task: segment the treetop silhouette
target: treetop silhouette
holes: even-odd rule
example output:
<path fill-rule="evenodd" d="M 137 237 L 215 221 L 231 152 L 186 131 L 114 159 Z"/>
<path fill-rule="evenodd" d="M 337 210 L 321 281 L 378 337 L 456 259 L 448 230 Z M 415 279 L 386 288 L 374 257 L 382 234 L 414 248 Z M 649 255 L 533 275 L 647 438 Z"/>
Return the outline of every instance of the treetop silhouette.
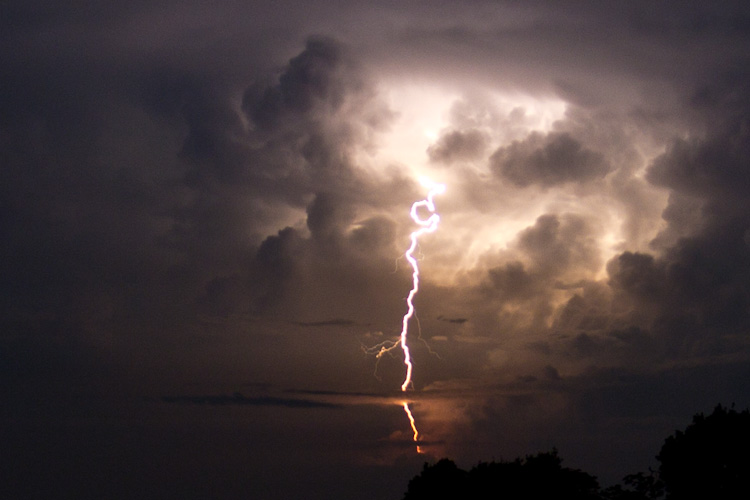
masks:
<path fill-rule="evenodd" d="M 659 500 L 689 500 L 700 498 L 721 500 L 750 498 L 750 410 L 739 412 L 718 405 L 710 415 L 696 414 L 688 427 L 667 438 L 656 458 L 660 464 L 658 470 L 627 475 L 623 481 L 624 485 L 614 485 L 602 490 L 596 478 L 583 471 L 564 467 L 556 449 L 512 461 L 480 463 L 468 471 L 462 470 L 452 461 L 445 458 L 432 465 L 425 463 L 422 472 L 409 482 L 404 500 L 451 498 L 466 500 L 502 499 L 506 500 L 552 498 L 562 500 Z"/>
<path fill-rule="evenodd" d="M 555 449 L 551 451 L 508 462 L 500 462 L 480 463 L 467 472 L 460 469 L 451 460 L 443 459 L 433 465 L 425 464 L 421 473 L 410 481 L 403 500 L 414 500 L 442 498 L 481 499 L 499 498 L 516 499 L 528 499 L 551 498 L 577 500 L 598 499 L 599 485 L 596 478 L 582 471 L 562 467 L 562 460 Z"/>
<path fill-rule="evenodd" d="M 667 438 L 657 458 L 660 463 L 659 474 L 666 487 L 666 500 L 674 500 L 698 498 L 728 499 L 733 498 L 750 498 L 750 412 L 746 410 L 739 412 L 718 405 L 710 415 L 697 414 L 690 425 L 683 431 L 677 431 L 674 435 Z"/>

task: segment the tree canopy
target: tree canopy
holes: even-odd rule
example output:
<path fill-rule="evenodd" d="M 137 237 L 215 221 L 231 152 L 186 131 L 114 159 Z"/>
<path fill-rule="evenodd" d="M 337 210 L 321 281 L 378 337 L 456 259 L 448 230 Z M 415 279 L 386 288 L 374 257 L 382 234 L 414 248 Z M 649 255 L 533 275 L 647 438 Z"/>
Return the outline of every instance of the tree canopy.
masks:
<path fill-rule="evenodd" d="M 740 412 L 718 405 L 708 417 L 701 414 L 695 415 L 691 424 L 683 431 L 677 431 L 674 435 L 667 438 L 657 458 L 660 463 L 659 474 L 666 487 L 666 500 L 676 500 L 698 498 L 750 498 L 750 414 L 747 410 Z"/>
<path fill-rule="evenodd" d="M 601 489 L 596 477 L 580 470 L 563 467 L 557 450 L 500 462 L 481 462 L 467 471 L 461 469 L 451 460 L 444 458 L 432 465 L 425 463 L 422 471 L 409 482 L 404 500 L 417 500 L 442 498 L 473 499 L 536 500 L 543 497 L 564 500 L 659 500 L 685 500 L 697 498 L 725 499 L 750 498 L 750 410 L 740 412 L 718 405 L 710 415 L 696 414 L 688 427 L 667 438 L 656 458 L 660 464 L 657 471 L 640 472 L 626 476 L 622 484 Z"/>
<path fill-rule="evenodd" d="M 468 471 L 460 470 L 452 460 L 443 459 L 432 465 L 425 464 L 421 473 L 410 481 L 403 500 L 416 500 L 442 498 L 473 499 L 490 499 L 494 498 L 523 499 L 553 498 L 576 500 L 598 499 L 599 485 L 595 477 L 579 470 L 562 467 L 562 461 L 555 450 L 508 462 L 498 462 L 480 463 Z"/>

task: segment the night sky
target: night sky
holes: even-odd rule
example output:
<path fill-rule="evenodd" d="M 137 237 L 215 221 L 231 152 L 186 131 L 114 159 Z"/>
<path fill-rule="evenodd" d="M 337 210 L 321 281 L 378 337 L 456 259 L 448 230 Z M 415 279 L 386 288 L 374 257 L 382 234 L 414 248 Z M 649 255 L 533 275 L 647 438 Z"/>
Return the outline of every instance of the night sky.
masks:
<path fill-rule="evenodd" d="M 745 2 L 630 1 L 219 1 L 133 0 L 126 2 L 11 0 L 0 5 L 0 496 L 9 498 L 216 499 L 399 499 L 424 462 L 449 457 L 463 467 L 557 448 L 565 466 L 584 469 L 606 486 L 652 466 L 665 437 L 718 404 L 750 407 L 750 9 Z M 398 339 L 412 272 L 403 256 L 415 227 L 408 209 L 428 193 L 420 177 L 447 184 L 445 193 L 434 198 L 442 222 L 417 248 L 422 279 L 409 341 L 414 362 L 413 390 L 401 394 L 404 366 L 399 350 L 378 360 L 367 349 Z M 422 454 L 417 453 L 401 402 L 409 400 L 419 428 Z"/>

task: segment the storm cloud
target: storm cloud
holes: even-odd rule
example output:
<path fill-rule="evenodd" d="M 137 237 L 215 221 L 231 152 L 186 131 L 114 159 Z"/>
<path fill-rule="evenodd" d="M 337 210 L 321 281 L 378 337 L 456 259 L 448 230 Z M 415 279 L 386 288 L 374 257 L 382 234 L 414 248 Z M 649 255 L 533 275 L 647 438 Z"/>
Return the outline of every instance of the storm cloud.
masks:
<path fill-rule="evenodd" d="M 567 461 L 610 482 L 649 466 L 663 438 L 698 412 L 722 403 L 748 407 L 750 304 L 749 117 L 750 10 L 742 3 L 629 2 L 621 5 L 494 2 L 324 2 L 131 2 L 124 6 L 38 0 L 7 5 L 0 37 L 0 319 L 1 435 L 11 462 L 1 467 L 6 496 L 134 497 L 397 498 L 425 460 L 448 455 L 464 464 L 558 448 Z M 422 280 L 410 344 L 414 360 L 414 390 L 400 394 L 404 362 L 397 352 L 377 358 L 366 353 L 397 340 L 412 276 L 403 255 L 414 227 L 408 208 L 426 195 L 423 176 L 448 186 L 435 200 L 442 224 L 417 247 Z M 410 399 L 427 456 L 417 455 L 399 400 Z M 288 398 L 291 388 L 300 394 L 337 396 Z"/>
<path fill-rule="evenodd" d="M 549 186 L 569 182 L 582 182 L 604 176 L 610 169 L 601 153 L 585 148 L 567 133 L 551 133 L 546 138 L 537 133 L 532 133 L 523 142 L 515 141 L 510 145 L 499 149 L 490 158 L 492 168 L 499 174 L 521 188 L 537 183 L 543 186 Z"/>

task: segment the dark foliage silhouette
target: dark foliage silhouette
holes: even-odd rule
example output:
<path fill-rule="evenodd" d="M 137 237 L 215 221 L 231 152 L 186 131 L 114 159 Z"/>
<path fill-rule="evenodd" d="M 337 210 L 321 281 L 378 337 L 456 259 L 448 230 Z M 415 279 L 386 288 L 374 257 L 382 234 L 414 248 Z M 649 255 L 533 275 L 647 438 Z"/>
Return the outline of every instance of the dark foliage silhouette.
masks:
<path fill-rule="evenodd" d="M 656 457 L 660 464 L 658 471 L 641 472 L 626 476 L 620 484 L 601 489 L 596 478 L 580 470 L 564 468 L 556 450 L 510 461 L 480 463 L 466 472 L 449 459 L 443 459 L 432 465 L 425 463 L 422 472 L 409 482 L 404 500 L 451 498 L 471 500 L 500 499 L 529 499 L 552 498 L 560 500 L 646 500 L 741 499 L 750 498 L 750 411 L 746 410 L 740 412 L 718 405 L 710 415 L 696 414 L 688 427 L 666 438 L 660 452 Z"/>
<path fill-rule="evenodd" d="M 508 462 L 481 463 L 467 472 L 460 469 L 451 460 L 443 459 L 433 465 L 425 464 L 422 473 L 410 481 L 403 500 L 414 500 L 442 498 L 481 499 L 528 499 L 549 498 L 579 500 L 597 499 L 599 487 L 596 478 L 582 471 L 562 467 L 562 461 L 555 450 Z"/>
<path fill-rule="evenodd" d="M 741 498 L 750 498 L 750 414 L 747 410 L 740 412 L 718 405 L 710 415 L 696 414 L 691 424 L 683 431 L 677 431 L 674 435 L 667 438 L 657 458 L 660 463 L 659 474 L 666 487 L 666 500 L 675 500 L 702 498 L 726 499 Z"/>
<path fill-rule="evenodd" d="M 659 477 L 657 472 L 650 470 L 648 475 L 641 472 L 625 476 L 623 482 L 627 487 L 627 489 L 620 485 L 615 485 L 608 488 L 602 492 L 601 497 L 606 500 L 657 500 L 663 498 L 664 492 L 664 485 Z"/>
<path fill-rule="evenodd" d="M 406 494 L 404 498 L 406 500 L 445 498 L 465 498 L 466 490 L 468 483 L 468 473 L 458 468 L 454 462 L 445 458 L 432 465 L 425 463 L 422 472 L 417 476 L 410 480 Z"/>

